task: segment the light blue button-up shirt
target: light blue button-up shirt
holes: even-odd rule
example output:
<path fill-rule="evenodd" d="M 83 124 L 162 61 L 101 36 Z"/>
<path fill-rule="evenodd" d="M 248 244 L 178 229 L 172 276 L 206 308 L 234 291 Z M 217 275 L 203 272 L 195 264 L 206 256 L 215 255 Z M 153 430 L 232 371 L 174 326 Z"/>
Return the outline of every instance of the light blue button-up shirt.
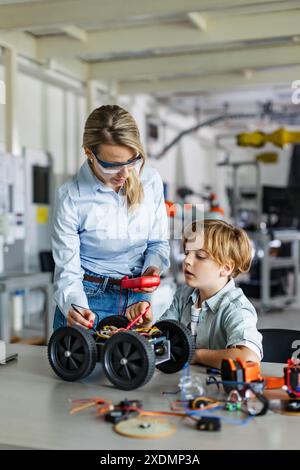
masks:
<path fill-rule="evenodd" d="M 144 191 L 144 201 L 134 209 L 128 209 L 126 197 L 121 189 L 118 193 L 100 181 L 92 172 L 86 161 L 75 176 L 57 190 L 53 222 L 52 243 L 53 255 L 55 263 L 54 286 L 54 298 L 61 311 L 67 315 L 72 303 L 88 308 L 88 301 L 83 289 L 82 281 L 85 268 L 103 276 L 118 278 L 125 276 L 139 276 L 150 266 L 157 266 L 162 273 L 168 269 L 169 265 L 168 221 L 164 201 L 162 180 L 157 170 L 145 164 L 140 176 Z"/>
<path fill-rule="evenodd" d="M 262 336 L 258 331 L 256 326 L 257 322 L 257 315 L 254 307 L 244 294 L 241 288 L 236 287 L 232 278 L 222 289 L 213 296 L 203 302 L 199 311 L 198 323 L 196 327 L 196 348 L 217 350 L 242 345 L 247 347 L 252 350 L 261 358 L 263 354 L 262 345 Z M 174 319 L 181 322 L 186 326 L 190 327 L 191 323 L 191 309 L 197 302 L 199 291 L 191 287 L 184 285 L 177 290 L 172 303 L 168 310 L 164 313 L 161 319 Z"/>

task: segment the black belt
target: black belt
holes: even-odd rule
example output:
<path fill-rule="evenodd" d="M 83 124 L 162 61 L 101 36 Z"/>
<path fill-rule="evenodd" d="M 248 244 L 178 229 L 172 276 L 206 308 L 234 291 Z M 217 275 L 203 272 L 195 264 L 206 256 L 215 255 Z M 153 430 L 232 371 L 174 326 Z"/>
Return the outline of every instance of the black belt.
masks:
<path fill-rule="evenodd" d="M 100 277 L 92 276 L 88 275 L 84 275 L 83 279 L 92 282 L 98 283 L 102 283 L 108 278 Z M 108 284 L 121 285 L 121 279 L 117 279 L 109 278 L 108 279 Z"/>

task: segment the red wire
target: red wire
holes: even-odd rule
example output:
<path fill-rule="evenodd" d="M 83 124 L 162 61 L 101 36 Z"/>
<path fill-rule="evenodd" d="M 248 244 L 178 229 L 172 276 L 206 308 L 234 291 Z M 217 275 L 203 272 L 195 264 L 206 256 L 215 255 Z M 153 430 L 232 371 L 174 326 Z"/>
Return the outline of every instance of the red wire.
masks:
<path fill-rule="evenodd" d="M 121 308 L 122 292 L 122 286 L 120 283 L 120 290 L 119 299 L 118 314 L 121 315 Z"/>
<path fill-rule="evenodd" d="M 129 324 L 126 328 L 126 330 L 128 330 L 132 328 L 132 326 L 136 324 L 139 320 L 141 318 L 147 313 L 150 308 L 151 304 L 149 301 L 144 301 L 148 303 L 148 306 L 144 312 L 139 315 L 132 321 Z M 140 302 L 135 302 L 137 303 L 131 304 L 134 305 Z"/>
<path fill-rule="evenodd" d="M 144 301 L 148 303 L 148 307 L 146 308 L 145 312 L 142 313 L 131 322 L 129 324 L 125 329 L 126 330 L 128 330 L 132 328 L 139 320 L 141 318 L 147 313 L 151 305 L 150 302 L 146 301 Z M 120 284 L 120 290 L 119 301 L 118 314 L 121 315 L 121 309 L 122 291 L 122 284 Z M 137 302 L 131 305 L 132 306 L 139 302 Z"/>

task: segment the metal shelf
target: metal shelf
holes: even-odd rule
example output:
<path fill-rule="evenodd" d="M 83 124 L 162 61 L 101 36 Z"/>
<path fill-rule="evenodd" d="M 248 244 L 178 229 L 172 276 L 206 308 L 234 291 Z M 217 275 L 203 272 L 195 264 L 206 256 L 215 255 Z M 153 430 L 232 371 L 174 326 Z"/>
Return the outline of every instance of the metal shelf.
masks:
<path fill-rule="evenodd" d="M 278 257 L 274 258 L 270 257 L 270 259 L 269 263 L 271 268 L 295 268 L 297 267 L 297 263 L 296 262 L 293 258 L 287 257 Z"/>
<path fill-rule="evenodd" d="M 257 249 L 262 250 L 261 263 L 261 311 L 268 311 L 278 307 L 278 298 L 271 295 L 271 271 L 275 269 L 285 268 L 293 270 L 293 292 L 286 294 L 283 298 L 282 309 L 288 303 L 298 300 L 299 294 L 298 277 L 299 279 L 299 249 L 300 231 L 294 230 L 286 230 L 273 230 L 269 232 L 252 232 L 252 238 L 257 242 Z M 279 240 L 282 242 L 291 244 L 291 256 L 287 257 L 275 257 L 270 255 L 270 243 L 275 239 Z"/>

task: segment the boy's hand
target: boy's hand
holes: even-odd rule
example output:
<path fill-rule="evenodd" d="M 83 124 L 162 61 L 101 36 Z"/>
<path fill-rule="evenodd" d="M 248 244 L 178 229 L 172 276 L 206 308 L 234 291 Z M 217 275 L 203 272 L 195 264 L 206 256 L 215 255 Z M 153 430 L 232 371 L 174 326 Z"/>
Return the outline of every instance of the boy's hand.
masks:
<path fill-rule="evenodd" d="M 70 326 L 79 325 L 84 327 L 89 328 L 94 324 L 95 319 L 95 315 L 91 310 L 82 308 L 80 311 L 81 315 L 77 312 L 72 308 L 71 308 L 68 313 L 67 318 L 67 325 Z"/>
<path fill-rule="evenodd" d="M 149 306 L 149 302 L 138 302 L 128 307 L 126 311 L 126 315 L 127 319 L 131 322 L 132 321 L 142 313 L 146 311 Z M 153 315 L 152 311 L 150 307 L 145 315 L 142 317 L 140 319 L 136 324 L 137 325 L 142 325 L 146 327 L 151 326 L 151 325 L 153 321 Z"/>

